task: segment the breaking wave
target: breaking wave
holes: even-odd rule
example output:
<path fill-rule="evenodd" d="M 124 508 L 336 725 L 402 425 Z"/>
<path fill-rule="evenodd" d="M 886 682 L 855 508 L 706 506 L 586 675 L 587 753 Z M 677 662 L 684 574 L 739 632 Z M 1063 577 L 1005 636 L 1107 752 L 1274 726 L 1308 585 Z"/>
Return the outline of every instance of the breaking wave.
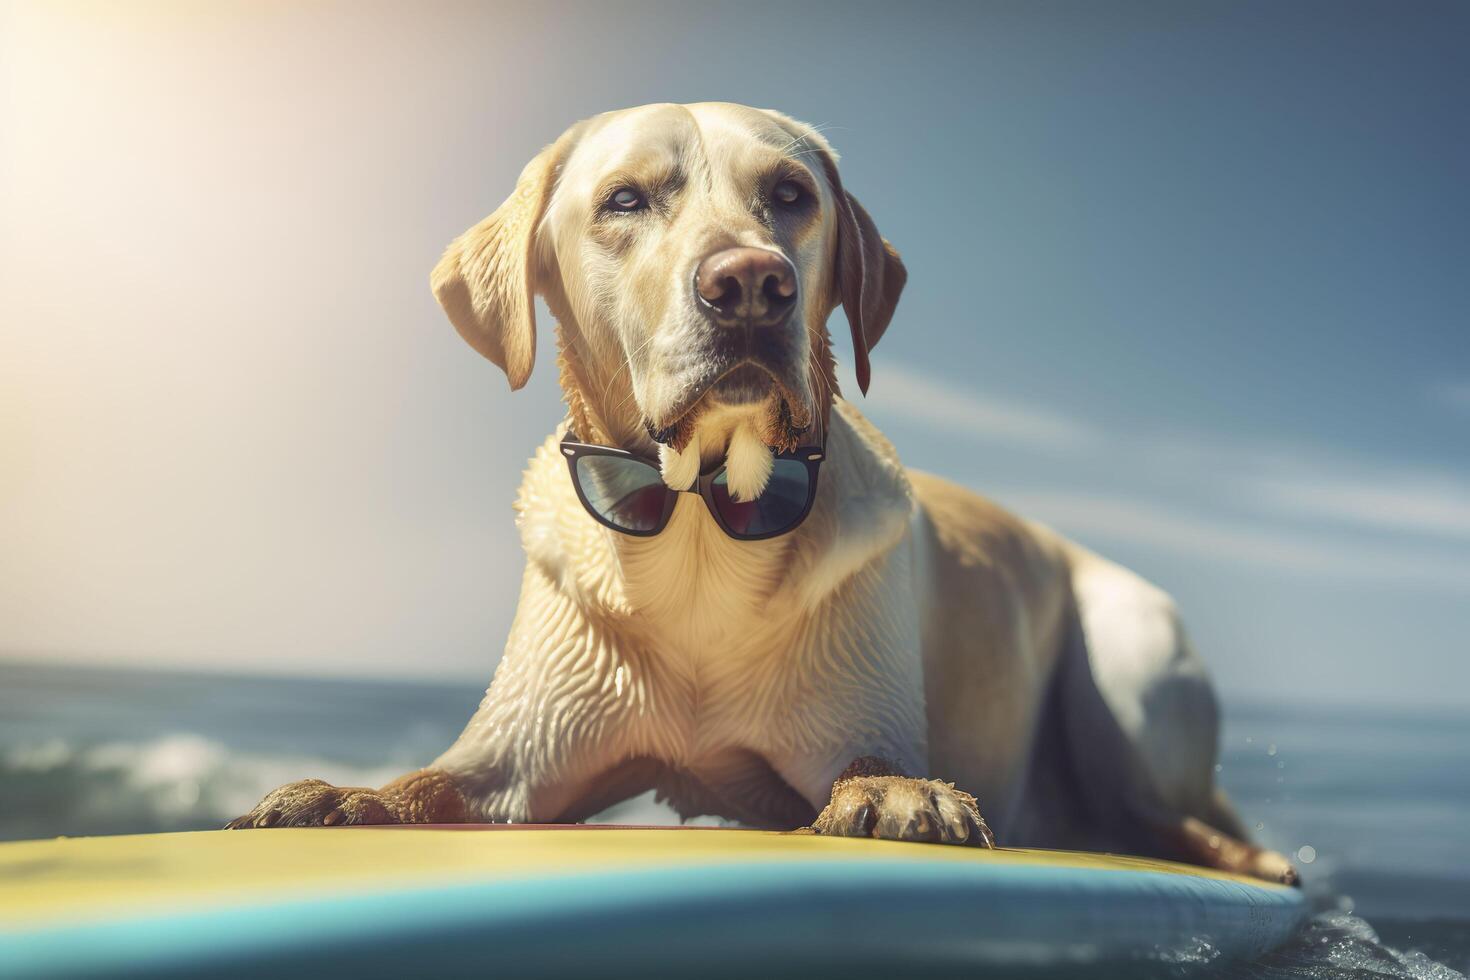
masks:
<path fill-rule="evenodd" d="M 319 778 L 338 785 L 379 786 L 428 760 L 371 766 L 355 765 L 314 755 L 240 752 L 194 733 L 176 733 L 140 742 L 112 741 L 82 746 L 57 738 L 0 750 L 0 784 L 6 788 L 7 806 L 0 809 L 0 840 L 212 829 L 251 809 L 270 789 L 303 778 Z M 649 792 L 608 808 L 588 822 L 653 825 L 681 823 L 679 815 Z M 692 825 L 730 825 L 719 817 L 699 817 L 686 821 Z"/>
<path fill-rule="evenodd" d="M 1374 980 L 1464 980 L 1464 975 L 1415 948 L 1401 950 L 1387 944 L 1367 921 L 1349 912 L 1338 910 L 1318 913 L 1294 940 L 1256 963 L 1220 965 L 1217 972 L 1206 969 L 1201 976 L 1228 978 L 1234 980 Z"/>
<path fill-rule="evenodd" d="M 229 819 L 249 810 L 266 792 L 286 782 L 313 776 L 341 785 L 380 785 L 405 771 L 403 766 L 361 767 L 310 755 L 233 752 L 218 742 L 190 733 L 174 733 L 146 741 L 76 744 L 57 738 L 0 749 L 0 785 L 5 786 L 6 804 L 0 811 L 0 840 L 218 828 Z"/>

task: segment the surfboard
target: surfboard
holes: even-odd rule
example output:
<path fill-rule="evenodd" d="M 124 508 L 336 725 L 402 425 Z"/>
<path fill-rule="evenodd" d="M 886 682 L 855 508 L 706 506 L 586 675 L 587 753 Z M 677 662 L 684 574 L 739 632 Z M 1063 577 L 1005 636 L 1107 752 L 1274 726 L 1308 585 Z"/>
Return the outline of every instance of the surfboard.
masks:
<path fill-rule="evenodd" d="M 860 969 L 866 976 L 909 975 L 938 968 L 1062 966 L 1214 955 L 1255 958 L 1290 938 L 1307 914 L 1301 891 L 1215 871 L 1138 858 L 1056 851 L 971 848 L 722 829 L 479 826 L 285 829 L 46 840 L 0 844 L 0 977 L 341 976 L 656 976 L 679 971 L 691 976 L 832 975 Z"/>

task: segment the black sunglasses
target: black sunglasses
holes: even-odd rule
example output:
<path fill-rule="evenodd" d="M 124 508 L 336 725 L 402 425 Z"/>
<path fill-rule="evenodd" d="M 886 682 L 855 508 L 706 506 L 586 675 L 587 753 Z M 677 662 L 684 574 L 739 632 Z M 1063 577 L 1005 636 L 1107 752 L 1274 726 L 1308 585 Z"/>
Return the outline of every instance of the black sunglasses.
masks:
<path fill-rule="evenodd" d="M 736 501 L 729 494 L 725 464 L 700 474 L 694 486 L 684 492 L 670 489 L 663 481 L 659 463 L 619 448 L 580 443 L 570 431 L 560 443 L 578 497 L 589 514 L 600 523 L 620 533 L 644 537 L 658 535 L 667 525 L 680 492 L 697 493 L 726 535 L 739 540 L 759 540 L 786 534 L 801 524 L 810 511 L 815 498 L 819 465 L 825 456 L 823 447 L 804 447 L 774 455 L 772 472 L 764 492 L 753 501 Z"/>

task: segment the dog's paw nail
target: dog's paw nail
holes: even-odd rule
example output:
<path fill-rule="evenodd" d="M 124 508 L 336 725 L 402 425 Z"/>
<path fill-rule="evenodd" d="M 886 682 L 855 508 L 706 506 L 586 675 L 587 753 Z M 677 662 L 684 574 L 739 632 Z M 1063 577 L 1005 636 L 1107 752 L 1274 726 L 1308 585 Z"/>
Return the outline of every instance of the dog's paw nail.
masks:
<path fill-rule="evenodd" d="M 266 812 L 255 819 L 254 824 L 255 828 L 268 828 L 274 826 L 280 818 L 281 814 L 279 810 L 273 809 Z"/>
<path fill-rule="evenodd" d="M 946 839 L 958 842 L 964 842 L 972 836 L 973 830 L 972 823 L 965 814 L 949 812 L 948 813 L 942 807 L 939 811 L 943 824 L 943 828 L 946 832 Z"/>
<path fill-rule="evenodd" d="M 339 808 L 334 808 L 326 814 L 322 819 L 322 826 L 335 826 L 343 822 L 346 818 L 345 813 Z"/>

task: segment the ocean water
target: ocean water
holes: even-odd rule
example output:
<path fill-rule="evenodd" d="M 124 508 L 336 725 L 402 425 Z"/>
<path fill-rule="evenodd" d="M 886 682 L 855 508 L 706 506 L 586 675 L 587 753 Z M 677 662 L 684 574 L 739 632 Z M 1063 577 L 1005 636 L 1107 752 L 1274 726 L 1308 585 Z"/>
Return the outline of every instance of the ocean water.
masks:
<path fill-rule="evenodd" d="M 480 686 L 229 676 L 51 667 L 0 663 L 0 840 L 214 828 L 251 807 L 269 788 L 308 775 L 346 784 L 376 785 L 430 760 L 453 739 L 482 696 Z M 1296 857 L 1317 913 L 1295 942 L 1258 963 L 1219 963 L 1206 948 L 1189 961 L 1161 967 L 1167 975 L 1242 978 L 1454 978 L 1470 970 L 1470 712 L 1421 712 L 1276 705 L 1227 701 L 1219 778 L 1262 841 Z M 607 812 L 608 822 L 673 822 L 673 813 L 642 797 Z"/>

